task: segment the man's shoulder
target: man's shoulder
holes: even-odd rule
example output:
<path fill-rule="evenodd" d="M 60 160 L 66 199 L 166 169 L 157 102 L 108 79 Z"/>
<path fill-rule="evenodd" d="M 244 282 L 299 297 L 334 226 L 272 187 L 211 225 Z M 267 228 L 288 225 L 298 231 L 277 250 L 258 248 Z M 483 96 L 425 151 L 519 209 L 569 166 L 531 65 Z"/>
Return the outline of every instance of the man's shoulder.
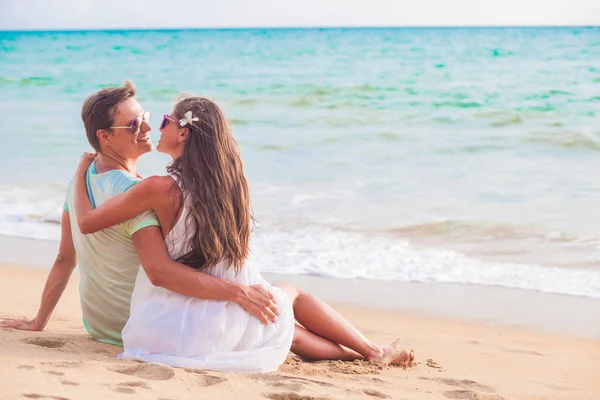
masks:
<path fill-rule="evenodd" d="M 69 203 L 72 197 L 72 191 L 74 183 L 74 178 L 72 178 L 69 182 L 66 188 L 65 193 L 65 198 L 63 204 L 63 210 L 69 212 L 70 208 Z"/>
<path fill-rule="evenodd" d="M 89 174 L 90 179 L 95 179 L 97 183 L 104 187 L 104 188 L 112 191 L 111 195 L 116 195 L 125 192 L 133 186 L 142 180 L 125 171 L 121 170 L 113 170 L 99 175 Z"/>
<path fill-rule="evenodd" d="M 114 189 L 115 187 L 115 195 L 126 191 L 135 185 L 140 185 L 144 188 L 139 188 L 149 194 L 156 193 L 163 193 L 173 188 L 177 184 L 173 178 L 169 176 L 151 176 L 143 179 L 135 177 L 123 171 L 120 171 L 119 177 L 115 177 Z"/>
<path fill-rule="evenodd" d="M 74 183 L 75 178 L 73 178 L 75 177 L 71 178 L 66 187 L 66 193 L 68 193 L 72 190 Z"/>

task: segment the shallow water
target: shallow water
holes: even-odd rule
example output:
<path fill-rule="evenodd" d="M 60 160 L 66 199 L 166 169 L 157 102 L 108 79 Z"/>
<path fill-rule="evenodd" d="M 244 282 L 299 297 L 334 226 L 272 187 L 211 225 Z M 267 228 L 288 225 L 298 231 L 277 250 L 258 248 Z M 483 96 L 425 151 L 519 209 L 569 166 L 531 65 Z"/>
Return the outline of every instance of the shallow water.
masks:
<path fill-rule="evenodd" d="M 141 104 L 154 113 L 152 138 L 157 142 L 160 116 L 170 111 L 174 97 L 181 92 L 196 92 L 216 99 L 227 112 L 241 146 L 259 224 L 252 244 L 264 270 L 346 277 L 489 284 L 587 296 L 600 297 L 600 237 L 597 233 L 600 184 L 594 173 L 600 144 L 600 28 L 498 28 L 490 29 L 322 29 L 66 32 L 0 32 L 0 104 L 4 125 L 0 132 L 0 234 L 57 239 L 63 194 L 81 152 L 89 149 L 79 116 L 82 100 L 96 89 L 131 79 L 136 83 Z M 142 159 L 139 170 L 146 175 L 162 173 L 167 157 L 153 152 Z"/>

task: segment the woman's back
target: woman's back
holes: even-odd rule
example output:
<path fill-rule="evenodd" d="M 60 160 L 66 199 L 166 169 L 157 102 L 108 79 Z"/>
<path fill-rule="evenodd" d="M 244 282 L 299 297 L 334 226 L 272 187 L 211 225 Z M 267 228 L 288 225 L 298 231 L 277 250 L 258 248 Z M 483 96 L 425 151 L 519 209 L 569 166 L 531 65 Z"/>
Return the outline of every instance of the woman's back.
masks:
<path fill-rule="evenodd" d="M 249 257 L 238 274 L 226 259 L 202 271 L 208 274 L 247 285 L 264 285 L 272 290 L 278 305 L 280 314 L 275 323 L 265 325 L 233 302 L 207 300 L 189 297 L 152 285 L 143 268 L 139 270 L 131 303 L 130 318 L 123 331 L 124 357 L 168 364 L 173 366 L 221 370 L 266 372 L 275 370 L 285 359 L 291 346 L 294 329 L 294 319 L 291 303 L 284 292 L 270 285 L 261 275 L 254 261 Z M 191 249 L 190 238 L 193 232 L 189 228 L 189 206 L 184 203 L 179 218 L 165 239 L 170 256 L 176 260 Z"/>
<path fill-rule="evenodd" d="M 169 174 L 164 176 L 153 176 L 145 179 L 142 183 L 148 183 L 152 182 L 148 189 L 149 195 L 155 196 L 154 206 L 154 210 L 159 221 L 163 237 L 167 237 L 179 218 L 182 210 L 182 191 L 175 178 Z"/>

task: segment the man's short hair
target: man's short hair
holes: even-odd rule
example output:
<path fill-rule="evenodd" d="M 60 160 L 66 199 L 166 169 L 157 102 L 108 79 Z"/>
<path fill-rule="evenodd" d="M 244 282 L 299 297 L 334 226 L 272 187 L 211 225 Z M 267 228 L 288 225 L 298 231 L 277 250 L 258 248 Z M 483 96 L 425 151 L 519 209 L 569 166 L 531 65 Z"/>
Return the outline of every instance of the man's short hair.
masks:
<path fill-rule="evenodd" d="M 135 97 L 136 91 L 135 85 L 129 81 L 125 81 L 122 87 L 107 87 L 87 97 L 83 103 L 81 115 L 85 128 L 88 141 L 96 152 L 101 152 L 100 142 L 97 136 L 97 131 L 101 129 L 108 129 L 113 126 L 118 105 L 122 102 L 130 98 Z"/>

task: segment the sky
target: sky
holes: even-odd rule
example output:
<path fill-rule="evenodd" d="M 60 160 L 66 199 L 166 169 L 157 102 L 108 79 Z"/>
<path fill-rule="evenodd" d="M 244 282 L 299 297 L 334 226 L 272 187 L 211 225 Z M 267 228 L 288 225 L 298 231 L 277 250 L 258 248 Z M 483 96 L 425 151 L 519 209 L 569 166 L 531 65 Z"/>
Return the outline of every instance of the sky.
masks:
<path fill-rule="evenodd" d="M 573 25 L 600 25 L 600 0 L 304 0 L 300 1 L 280 0 L 49 0 L 0 0 L 0 30 L 36 30 L 172 28 L 275 27 L 352 26 L 474 26 Z"/>

